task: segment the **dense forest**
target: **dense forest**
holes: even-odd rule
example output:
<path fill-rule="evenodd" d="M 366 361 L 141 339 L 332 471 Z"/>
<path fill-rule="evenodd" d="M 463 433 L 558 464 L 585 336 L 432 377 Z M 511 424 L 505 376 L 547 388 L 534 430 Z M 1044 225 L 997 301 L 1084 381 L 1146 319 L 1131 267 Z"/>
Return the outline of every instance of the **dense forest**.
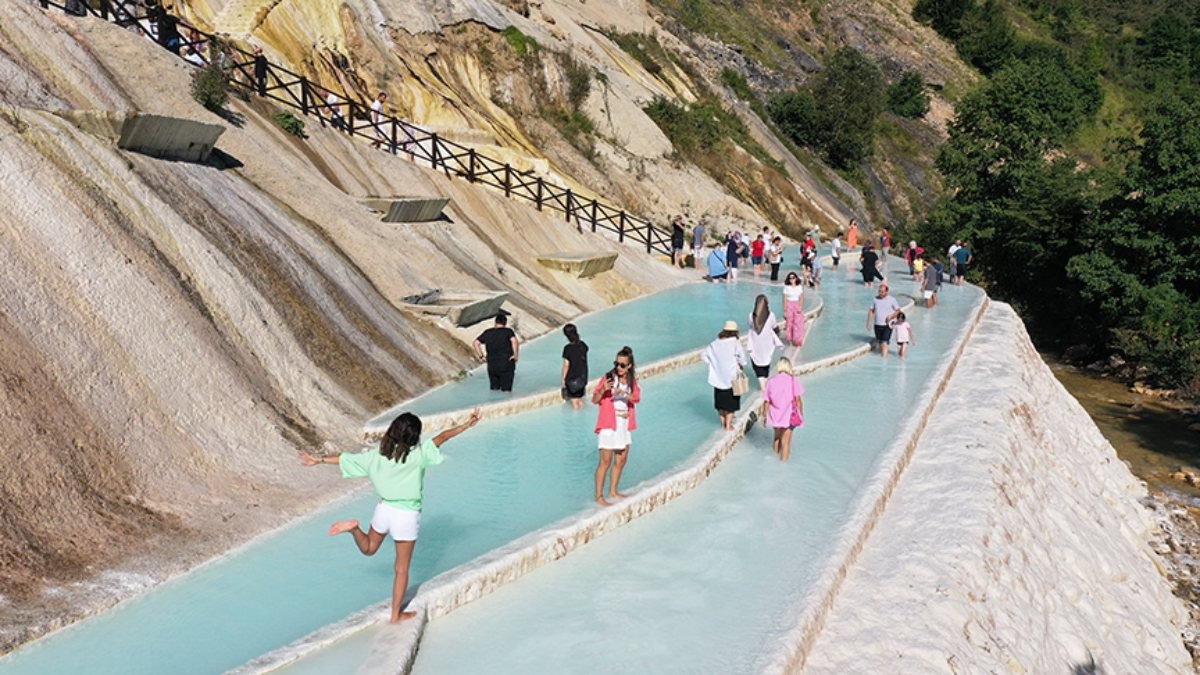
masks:
<path fill-rule="evenodd" d="M 961 99 L 948 141 L 936 159 L 949 190 L 926 219 L 912 227 L 912 237 L 939 245 L 959 237 L 972 241 L 979 281 L 1019 308 L 1039 344 L 1086 360 L 1116 354 L 1127 363 L 1126 375 L 1162 387 L 1183 387 L 1196 396 L 1200 363 L 1200 88 L 1200 4 L 1181 11 L 1163 2 L 1107 3 L 1100 0 L 1023 0 L 1010 14 L 994 0 L 919 0 L 913 13 L 955 44 L 961 56 L 989 76 L 985 83 Z"/>

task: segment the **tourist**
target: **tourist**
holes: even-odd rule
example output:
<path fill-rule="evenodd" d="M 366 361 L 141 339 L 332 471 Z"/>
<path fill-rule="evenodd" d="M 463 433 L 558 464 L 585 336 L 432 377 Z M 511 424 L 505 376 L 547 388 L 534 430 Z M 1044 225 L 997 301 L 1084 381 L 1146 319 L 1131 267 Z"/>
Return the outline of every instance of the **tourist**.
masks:
<path fill-rule="evenodd" d="M 568 323 L 563 328 L 563 333 L 568 342 L 562 350 L 563 365 L 562 370 L 562 395 L 564 399 L 570 401 L 575 410 L 582 408 L 588 380 L 588 345 L 580 339 L 575 324 Z"/>
<path fill-rule="evenodd" d="M 767 261 L 771 270 L 770 280 L 773 282 L 778 281 L 778 275 L 783 259 L 783 246 L 781 237 L 777 236 L 772 239 L 771 244 L 767 252 Z"/>
<path fill-rule="evenodd" d="M 941 266 L 936 257 L 923 259 L 925 266 L 921 284 L 922 295 L 926 308 L 931 308 L 937 304 L 936 294 L 940 284 Z"/>
<path fill-rule="evenodd" d="M 856 220 L 852 218 L 850 221 L 847 234 L 847 245 L 848 249 L 853 249 L 858 246 L 859 228 Z"/>
<path fill-rule="evenodd" d="M 708 272 L 708 279 L 713 282 L 719 283 L 728 281 L 729 271 L 726 261 L 726 252 L 724 248 L 718 246 L 712 250 L 709 254 L 707 262 Z"/>
<path fill-rule="evenodd" d="M 897 315 L 895 321 L 894 329 L 899 350 L 899 355 L 902 359 L 906 356 L 909 345 L 913 342 L 914 334 L 911 325 L 907 320 L 906 314 L 901 310 Z"/>
<path fill-rule="evenodd" d="M 717 411 L 723 430 L 733 430 L 733 418 L 740 408 L 740 394 L 735 393 L 735 380 L 745 377 L 743 370 L 747 357 L 739 339 L 738 327 L 736 321 L 727 321 L 715 340 L 706 347 L 702 354 L 702 359 L 708 366 L 708 383 L 714 388 L 714 406 Z"/>
<path fill-rule="evenodd" d="M 705 221 L 702 219 L 693 230 L 692 235 L 692 249 L 695 267 L 700 268 L 704 259 L 704 237 L 706 229 Z"/>
<path fill-rule="evenodd" d="M 773 451 L 784 463 L 789 459 L 791 442 L 794 429 L 804 426 L 802 397 L 805 390 L 793 374 L 792 362 L 786 357 L 781 357 L 776 364 L 776 374 L 768 380 L 764 395 L 762 418 L 764 427 L 770 426 L 774 429 Z"/>
<path fill-rule="evenodd" d="M 969 270 L 969 266 L 973 261 L 973 256 L 969 248 L 969 242 L 963 241 L 962 245 L 957 249 L 953 255 L 953 259 L 955 264 L 955 285 L 962 285 Z"/>
<path fill-rule="evenodd" d="M 811 276 L 812 265 L 812 261 L 816 254 L 816 246 L 811 233 L 806 235 L 801 247 L 801 264 L 807 278 Z"/>
<path fill-rule="evenodd" d="M 803 309 L 803 287 L 800 276 L 795 272 L 789 272 L 785 278 L 783 287 L 784 315 L 786 327 L 786 337 L 789 343 L 797 347 L 802 346 L 805 338 L 807 319 Z"/>
<path fill-rule="evenodd" d="M 253 71 L 254 85 L 259 96 L 265 96 L 267 92 L 266 88 L 268 73 L 268 62 L 264 54 L 261 46 L 256 46 L 253 51 Z"/>
<path fill-rule="evenodd" d="M 934 295 L 934 304 L 936 304 L 937 299 L 937 295 L 941 288 L 943 283 L 943 276 L 945 272 L 945 267 L 938 257 L 934 256 L 932 259 L 933 271 L 936 283 L 933 289 Z"/>
<path fill-rule="evenodd" d="M 189 46 L 185 46 L 181 48 L 181 56 L 187 61 L 198 67 L 204 67 L 207 65 L 203 57 L 193 48 Z"/>
<path fill-rule="evenodd" d="M 881 232 L 879 238 L 879 257 L 882 262 L 886 263 L 890 249 L 891 241 L 891 234 L 885 227 Z"/>
<path fill-rule="evenodd" d="M 511 392 L 519 350 L 518 341 L 514 331 L 507 327 L 507 315 L 502 311 L 496 315 L 493 327 L 484 331 L 473 341 L 473 349 L 479 359 L 487 364 L 487 369 L 491 391 Z"/>
<path fill-rule="evenodd" d="M 957 239 L 948 249 L 947 253 L 948 257 L 948 264 L 953 265 L 954 263 L 954 254 L 962 245 L 962 239 Z M 951 270 L 951 279 L 953 282 L 953 267 Z"/>
<path fill-rule="evenodd" d="M 627 461 L 631 444 L 631 432 L 637 429 L 635 407 L 641 398 L 641 392 L 637 382 L 632 348 L 625 346 L 617 353 L 612 369 L 600 381 L 592 396 L 592 401 L 600 406 L 598 418 L 595 431 L 598 435 L 599 461 L 595 474 L 595 502 L 608 506 L 603 489 L 606 476 L 611 465 L 611 477 L 608 493 L 609 498 L 616 499 L 625 497 L 618 489 L 620 478 Z"/>
<path fill-rule="evenodd" d="M 334 92 L 330 91 L 325 99 L 325 103 L 329 113 L 329 117 L 332 127 L 336 130 L 342 131 L 346 130 L 346 122 L 345 117 L 341 110 L 342 103 L 340 99 Z"/>
<path fill-rule="evenodd" d="M 818 287 L 821 282 L 822 265 L 820 257 L 816 250 L 813 250 L 811 255 L 812 257 L 811 266 L 809 270 L 809 287 Z"/>
<path fill-rule="evenodd" d="M 900 306 L 894 297 L 890 296 L 888 286 L 885 282 L 880 285 L 877 296 L 873 299 L 868 312 L 868 330 L 873 328 L 875 341 L 879 348 L 881 355 L 886 357 L 892 333 L 892 323 L 901 312 Z"/>
<path fill-rule="evenodd" d="M 842 252 L 842 241 L 841 243 L 842 232 L 839 231 L 835 236 L 832 242 L 831 254 L 832 260 L 832 269 L 836 271 L 839 269 L 840 259 Z"/>
<path fill-rule="evenodd" d="M 741 236 L 739 232 L 734 232 L 727 237 L 726 254 L 725 261 L 728 268 L 730 282 L 736 282 L 738 277 L 739 261 L 743 254 L 745 247 L 741 241 Z"/>
<path fill-rule="evenodd" d="M 388 138 L 384 125 L 385 120 L 384 105 L 388 97 L 387 93 L 381 91 L 372 103 L 370 107 L 370 117 L 375 137 L 372 143 L 372 147 L 378 149 Z"/>
<path fill-rule="evenodd" d="M 777 349 L 784 346 L 775 331 L 778 325 L 775 315 L 770 311 L 767 297 L 761 294 L 756 297 L 754 309 L 750 315 L 748 337 L 748 349 L 752 367 L 758 380 L 760 390 L 764 388 L 768 377 L 771 363 Z"/>
<path fill-rule="evenodd" d="M 884 277 L 880 271 L 881 262 L 878 257 L 872 245 L 869 242 L 864 244 L 860 257 L 860 262 L 862 267 L 861 272 L 865 287 L 871 287 L 876 280 L 883 281 Z"/>
<path fill-rule="evenodd" d="M 683 215 L 676 215 L 671 222 L 671 233 L 672 263 L 677 269 L 682 269 L 684 261 L 684 252 L 685 232 L 682 223 L 683 219 Z"/>
<path fill-rule="evenodd" d="M 432 439 L 421 440 L 422 422 L 415 414 L 405 412 L 395 418 L 381 440 L 378 452 L 344 453 L 320 457 L 304 452 L 300 454 L 302 463 L 308 467 L 320 464 L 337 464 L 345 478 L 369 477 L 380 499 L 374 510 L 369 529 L 361 530 L 358 519 L 335 522 L 329 529 L 330 536 L 350 532 L 361 554 L 373 556 L 389 534 L 394 541 L 396 554 L 390 620 L 393 624 L 417 616 L 415 611 L 401 611 L 407 587 L 411 560 L 419 532 L 425 470 L 444 461 L 440 448 L 448 441 L 479 422 L 481 412 L 475 408 L 466 422 L 442 431 Z"/>
<path fill-rule="evenodd" d="M 763 236 L 760 233 L 751 244 L 750 249 L 751 260 L 756 278 L 760 275 L 763 269 L 765 250 L 767 243 Z"/>
<path fill-rule="evenodd" d="M 915 264 L 924 250 L 918 247 L 916 242 L 914 240 L 909 242 L 909 244 L 904 253 L 904 259 L 909 268 L 910 275 L 916 276 Z"/>

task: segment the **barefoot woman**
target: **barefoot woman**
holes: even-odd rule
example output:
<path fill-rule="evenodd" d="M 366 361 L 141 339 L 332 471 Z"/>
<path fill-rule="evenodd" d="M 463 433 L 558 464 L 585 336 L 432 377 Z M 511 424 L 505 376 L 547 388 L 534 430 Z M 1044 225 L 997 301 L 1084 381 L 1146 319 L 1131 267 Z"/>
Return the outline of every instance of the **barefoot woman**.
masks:
<path fill-rule="evenodd" d="M 603 489 L 606 475 L 611 465 L 611 481 L 607 497 L 614 499 L 625 497 L 618 490 L 619 480 L 627 460 L 631 443 L 631 432 L 636 429 L 635 405 L 640 402 L 641 392 L 636 379 L 632 348 L 625 346 L 617 353 L 613 369 L 603 377 L 593 393 L 592 400 L 600 406 L 597 424 L 595 430 L 598 435 L 599 461 L 595 476 L 595 497 L 597 504 L 608 505 Z"/>
<path fill-rule="evenodd" d="M 477 423 L 481 416 L 476 408 L 465 423 L 443 431 L 431 440 L 420 441 L 422 424 L 420 419 L 411 413 L 403 413 L 393 421 L 381 441 L 378 452 L 346 453 L 322 457 L 301 453 L 303 465 L 338 464 L 344 478 L 368 477 L 382 500 L 376 506 L 368 531 L 360 529 L 358 520 L 339 521 L 330 527 L 330 536 L 350 532 L 360 552 L 368 556 L 374 555 L 388 534 L 392 536 L 396 548 L 395 572 L 390 621 L 396 623 L 416 616 L 414 611 L 401 612 L 401 608 L 407 587 L 410 562 L 418 535 L 425 468 L 443 462 L 440 446 Z"/>

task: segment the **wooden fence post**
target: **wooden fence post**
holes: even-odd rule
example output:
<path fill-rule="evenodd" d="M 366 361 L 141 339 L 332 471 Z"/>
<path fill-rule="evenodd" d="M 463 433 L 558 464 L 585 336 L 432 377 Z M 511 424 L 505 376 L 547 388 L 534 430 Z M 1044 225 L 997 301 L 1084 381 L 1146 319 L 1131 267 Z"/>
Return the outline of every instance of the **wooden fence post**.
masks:
<path fill-rule="evenodd" d="M 626 213 L 622 210 L 619 215 L 618 242 L 623 243 L 625 238 L 626 222 Z"/>
<path fill-rule="evenodd" d="M 566 194 L 566 199 L 565 218 L 566 222 L 570 222 L 573 209 L 573 194 L 572 190 L 568 187 Z"/>
<path fill-rule="evenodd" d="M 431 157 L 431 168 L 437 169 L 440 158 L 440 140 L 437 133 L 433 132 L 431 135 L 432 146 Z"/>
<path fill-rule="evenodd" d="M 306 77 L 301 77 L 300 81 L 301 91 L 301 110 L 303 114 L 308 115 L 310 112 L 310 100 L 311 102 L 310 85 Z"/>
<path fill-rule="evenodd" d="M 597 200 L 593 198 L 591 204 L 591 230 L 594 234 L 597 230 L 598 206 Z"/>
<path fill-rule="evenodd" d="M 468 153 L 469 157 L 468 172 L 467 178 L 469 182 L 474 183 L 476 182 L 476 174 L 477 154 L 475 149 L 471 148 Z"/>
<path fill-rule="evenodd" d="M 646 228 L 646 251 L 648 254 L 652 253 L 652 240 L 653 228 L 648 221 L 645 226 Z"/>
<path fill-rule="evenodd" d="M 512 170 L 511 165 L 506 163 L 504 166 L 505 171 L 504 174 L 504 191 L 506 197 L 511 197 L 511 184 Z"/>
<path fill-rule="evenodd" d="M 536 206 L 539 211 L 543 210 L 543 205 L 544 199 L 543 195 L 544 191 L 544 182 L 543 178 L 539 176 L 537 180 L 536 202 Z"/>

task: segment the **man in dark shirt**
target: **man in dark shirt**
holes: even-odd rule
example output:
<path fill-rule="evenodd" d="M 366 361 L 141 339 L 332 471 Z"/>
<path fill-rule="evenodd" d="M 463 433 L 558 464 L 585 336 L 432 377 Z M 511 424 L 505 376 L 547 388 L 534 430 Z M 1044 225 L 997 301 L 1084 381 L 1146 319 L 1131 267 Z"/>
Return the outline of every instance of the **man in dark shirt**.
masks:
<path fill-rule="evenodd" d="M 266 89 L 268 69 L 268 62 L 261 47 L 256 46 L 254 50 L 253 67 L 253 72 L 254 82 L 257 93 L 261 96 L 266 96 Z"/>
<path fill-rule="evenodd" d="M 514 332 L 507 325 L 507 316 L 501 312 L 495 318 L 495 326 L 486 330 L 474 340 L 473 348 L 480 361 L 486 361 L 491 390 L 512 391 L 512 384 L 519 351 L 518 341 Z"/>

